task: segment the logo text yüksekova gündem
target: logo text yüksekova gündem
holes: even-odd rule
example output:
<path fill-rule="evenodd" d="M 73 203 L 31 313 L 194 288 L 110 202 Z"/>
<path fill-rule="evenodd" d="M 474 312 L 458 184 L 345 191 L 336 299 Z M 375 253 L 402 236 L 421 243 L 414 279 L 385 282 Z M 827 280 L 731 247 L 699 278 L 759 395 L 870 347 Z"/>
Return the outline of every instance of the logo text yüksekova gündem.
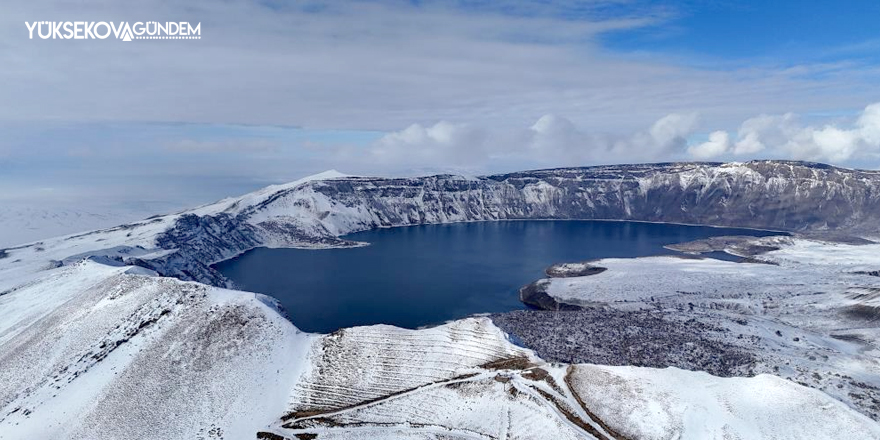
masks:
<path fill-rule="evenodd" d="M 193 26 L 188 22 L 136 22 L 132 24 L 125 22 L 90 22 L 78 21 L 72 22 L 38 21 L 33 23 L 25 22 L 30 39 L 106 39 L 112 37 L 125 41 L 145 39 L 201 39 L 200 23 Z"/>

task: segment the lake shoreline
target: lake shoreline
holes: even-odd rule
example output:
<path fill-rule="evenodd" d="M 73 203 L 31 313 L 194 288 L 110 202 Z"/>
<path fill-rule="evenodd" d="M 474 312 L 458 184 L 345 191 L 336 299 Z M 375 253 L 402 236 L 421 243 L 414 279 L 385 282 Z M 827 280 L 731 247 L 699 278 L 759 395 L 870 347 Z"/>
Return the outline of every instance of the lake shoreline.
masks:
<path fill-rule="evenodd" d="M 536 290 L 522 293 L 522 287 L 543 276 L 554 262 L 587 260 L 601 258 L 629 258 L 658 255 L 681 255 L 664 245 L 720 235 L 755 233 L 744 229 L 675 225 L 659 223 L 584 220 L 546 221 L 516 220 L 492 222 L 467 222 L 378 229 L 343 236 L 353 242 L 369 242 L 373 245 L 319 252 L 284 248 L 259 248 L 213 266 L 240 289 L 257 292 L 276 298 L 289 313 L 291 322 L 307 332 L 328 333 L 340 328 L 376 324 L 387 324 L 407 328 L 416 328 L 484 313 L 499 313 L 530 308 L 568 309 Z M 570 274 L 597 272 L 602 269 L 582 267 L 586 272 L 575 271 Z"/>

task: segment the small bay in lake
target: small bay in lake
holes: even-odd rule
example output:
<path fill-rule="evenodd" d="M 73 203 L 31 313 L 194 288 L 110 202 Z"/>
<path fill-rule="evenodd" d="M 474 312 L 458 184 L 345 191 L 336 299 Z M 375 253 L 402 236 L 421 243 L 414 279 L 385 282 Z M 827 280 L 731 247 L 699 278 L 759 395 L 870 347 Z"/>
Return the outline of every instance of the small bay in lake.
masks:
<path fill-rule="evenodd" d="M 662 246 L 722 235 L 766 236 L 774 233 L 742 229 L 615 221 L 502 221 L 415 226 L 372 230 L 346 235 L 346 239 L 371 243 L 359 248 L 315 250 L 257 248 L 214 266 L 240 289 L 267 294 L 278 299 L 298 328 L 310 332 L 330 332 L 343 327 L 383 323 L 410 328 L 440 323 L 474 314 L 502 312 L 524 308 L 518 297 L 519 288 L 543 276 L 543 269 L 554 263 L 616 257 L 635 257 L 679 254 Z"/>

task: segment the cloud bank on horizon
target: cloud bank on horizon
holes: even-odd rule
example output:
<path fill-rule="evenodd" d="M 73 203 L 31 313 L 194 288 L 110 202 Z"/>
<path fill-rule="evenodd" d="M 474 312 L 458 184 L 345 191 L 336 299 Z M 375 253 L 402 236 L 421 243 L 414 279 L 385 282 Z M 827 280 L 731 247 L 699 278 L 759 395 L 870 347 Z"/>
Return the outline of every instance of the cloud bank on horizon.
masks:
<path fill-rule="evenodd" d="M 415 123 L 404 130 L 388 133 L 370 146 L 364 159 L 385 164 L 417 166 L 426 163 L 441 163 L 456 167 L 491 168 L 491 164 L 511 162 L 543 167 L 669 160 L 740 160 L 757 158 L 788 159 L 844 164 L 851 163 L 880 164 L 880 102 L 868 106 L 854 118 L 841 118 L 816 124 L 803 124 L 799 116 L 792 113 L 777 115 L 760 115 L 745 120 L 734 134 L 724 130 L 712 131 L 704 142 L 688 141 L 697 134 L 699 114 L 669 114 L 659 119 L 644 130 L 621 136 L 592 134 L 578 129 L 568 118 L 552 115 L 543 116 L 526 129 L 505 133 L 492 133 L 487 129 L 442 121 L 427 127 Z"/>
<path fill-rule="evenodd" d="M 855 160 L 876 164 L 880 156 L 880 103 L 875 103 L 866 107 L 853 122 L 846 124 L 827 123 L 820 125 L 802 125 L 796 115 L 789 113 L 782 115 L 762 115 L 751 118 L 742 123 L 734 139 L 727 131 L 719 130 L 711 133 L 707 142 L 690 146 L 687 151 L 696 159 L 703 159 L 734 155 L 747 157 L 759 155 L 836 163 L 844 163 Z"/>
<path fill-rule="evenodd" d="M 0 103 L 0 194 L 0 204 L 121 206 L 184 207 L 332 168 L 350 173 L 395 175 L 453 171 L 478 174 L 533 168 L 629 162 L 692 160 L 804 159 L 862 168 L 880 168 L 880 35 L 872 19 L 880 14 L 880 3 L 856 0 L 840 6 L 824 2 L 783 1 L 760 5 L 745 1 L 709 2 L 632 0 L 461 2 L 379 0 L 327 2 L 152 0 L 123 4 L 109 1 L 15 0 L 0 5 Z M 29 40 L 25 20 L 185 21 L 201 24 L 202 39 L 189 41 Z"/>

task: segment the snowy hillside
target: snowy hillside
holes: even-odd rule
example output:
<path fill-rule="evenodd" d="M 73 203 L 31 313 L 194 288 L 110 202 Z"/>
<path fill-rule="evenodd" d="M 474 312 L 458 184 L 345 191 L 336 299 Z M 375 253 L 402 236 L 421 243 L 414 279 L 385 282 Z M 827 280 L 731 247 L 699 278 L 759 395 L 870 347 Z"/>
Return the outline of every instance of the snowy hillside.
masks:
<path fill-rule="evenodd" d="M 513 219 L 612 219 L 687 223 L 797 231 L 828 231 L 866 236 L 880 236 L 880 172 L 851 170 L 810 163 L 761 161 L 745 163 L 715 164 L 694 163 L 610 166 L 534 171 L 474 178 L 447 175 L 400 179 L 346 177 L 334 171 L 171 215 L 158 217 L 97 232 L 86 233 L 12 249 L 27 253 L 37 248 L 66 249 L 63 254 L 43 260 L 48 264 L 84 252 L 102 252 L 154 270 L 163 275 L 227 287 L 225 280 L 208 266 L 258 246 L 279 247 L 338 247 L 359 245 L 339 239 L 339 235 L 373 228 L 416 224 Z"/>
<path fill-rule="evenodd" d="M 51 438 L 92 439 L 137 438 L 210 438 L 211 431 L 222 433 L 224 439 L 253 438 L 254 432 L 284 410 L 286 398 L 306 360 L 306 349 L 312 338 L 299 332 L 260 295 L 227 291 L 152 275 L 139 268 L 109 266 L 89 261 L 49 271 L 0 297 L 0 439 Z"/>
<path fill-rule="evenodd" d="M 527 172 L 473 179 L 454 176 L 436 176 L 406 179 L 342 178 L 318 180 L 217 203 L 178 218 L 174 228 L 157 237 L 157 247 L 181 250 L 178 255 L 156 261 L 149 267 L 165 274 L 221 285 L 220 277 L 202 263 L 220 261 L 257 246 L 282 247 L 316 247 L 356 245 L 336 238 L 343 234 L 372 228 L 418 224 L 513 219 L 614 219 L 686 223 L 801 231 L 832 230 L 864 235 L 880 235 L 880 172 L 854 171 L 808 164 L 780 162 L 755 162 L 744 164 L 678 164 L 580 168 Z"/>
<path fill-rule="evenodd" d="M 123 223 L 140 219 L 151 214 L 143 210 L 133 210 L 106 208 L 85 209 L 66 207 L 59 207 L 41 208 L 30 206 L 21 206 L 7 203 L 0 205 L 0 248 L 32 242 L 40 239 L 96 229 L 110 227 Z"/>
<path fill-rule="evenodd" d="M 175 214 L 0 250 L 0 438 L 140 439 L 475 438 L 572 438 L 787 439 L 852 438 L 880 439 L 877 416 L 880 387 L 876 323 L 880 245 L 844 245 L 800 238 L 773 239 L 779 250 L 754 257 L 772 265 L 669 258 L 600 260 L 605 271 L 543 282 L 548 298 L 581 306 L 602 303 L 595 309 L 568 314 L 530 310 L 498 317 L 465 319 L 422 331 L 376 326 L 344 329 L 329 335 L 301 334 L 267 296 L 223 289 L 227 282 L 209 265 L 258 246 L 332 247 L 361 245 L 338 238 L 341 234 L 370 228 L 425 223 L 532 218 L 600 218 L 668 221 L 873 235 L 880 225 L 880 174 L 789 162 L 756 162 L 744 164 L 668 164 L 547 170 L 470 179 L 453 176 L 395 179 L 360 178 L 328 173 Z M 734 347 L 733 365 L 718 365 L 717 347 Z M 658 322 L 653 338 L 627 339 Z M 511 344 L 506 333 L 515 333 L 536 352 Z M 613 319 L 577 320 L 601 313 L 619 313 Z M 654 363 L 645 354 L 660 351 L 668 355 Z M 640 312 L 660 315 L 638 322 Z"/>
<path fill-rule="evenodd" d="M 526 353 L 518 353 L 503 340 L 487 332 L 485 321 L 465 320 L 430 330 L 406 331 L 385 327 L 357 328 L 324 337 L 321 360 L 312 366 L 330 377 L 311 373 L 298 386 L 307 405 L 296 408 L 264 432 L 286 438 L 317 434 L 318 438 L 338 439 L 489 438 L 542 439 L 549 433 L 559 439 L 700 439 L 879 438 L 880 426 L 817 391 L 771 376 L 720 379 L 704 373 L 667 369 L 548 364 Z M 474 334 L 460 343 L 448 345 L 469 330 Z M 475 335 L 485 343 L 472 345 Z"/>
<path fill-rule="evenodd" d="M 696 439 L 767 439 L 880 438 L 880 425 L 823 393 L 774 377 L 723 379 L 703 373 L 666 369 L 547 364 L 528 350 L 512 345 L 488 319 L 467 319 L 426 330 L 405 330 L 387 326 L 350 328 L 325 336 L 301 334 L 273 308 L 268 298 L 245 292 L 228 291 L 152 275 L 141 269 L 88 261 L 50 270 L 0 298 L 0 439 L 54 438 L 59 439 L 144 439 L 199 438 L 205 439 L 396 438 L 542 438 L 550 431 L 558 438 L 584 439 L 667 438 Z"/>
<path fill-rule="evenodd" d="M 544 293 L 559 303 L 588 309 L 566 315 L 564 319 L 532 314 L 501 316 L 498 324 L 550 359 L 650 366 L 670 366 L 707 370 L 723 375 L 770 373 L 819 389 L 880 421 L 880 348 L 875 344 L 880 337 L 880 294 L 880 277 L 868 274 L 880 267 L 880 244 L 852 245 L 805 240 L 769 238 L 755 241 L 775 242 L 781 249 L 753 257 L 765 263 L 739 263 L 710 259 L 664 257 L 600 259 L 589 264 L 603 270 L 590 275 L 540 280 L 522 291 L 527 294 Z M 623 320 L 628 328 L 644 328 L 649 336 L 626 337 L 628 351 L 615 357 L 608 348 L 607 329 L 622 331 Z M 651 350 L 652 334 L 662 335 L 653 343 L 662 344 L 662 351 Z M 723 347 L 725 354 L 713 353 L 703 358 L 700 352 Z M 592 322 L 602 322 L 603 330 L 595 329 Z"/>

